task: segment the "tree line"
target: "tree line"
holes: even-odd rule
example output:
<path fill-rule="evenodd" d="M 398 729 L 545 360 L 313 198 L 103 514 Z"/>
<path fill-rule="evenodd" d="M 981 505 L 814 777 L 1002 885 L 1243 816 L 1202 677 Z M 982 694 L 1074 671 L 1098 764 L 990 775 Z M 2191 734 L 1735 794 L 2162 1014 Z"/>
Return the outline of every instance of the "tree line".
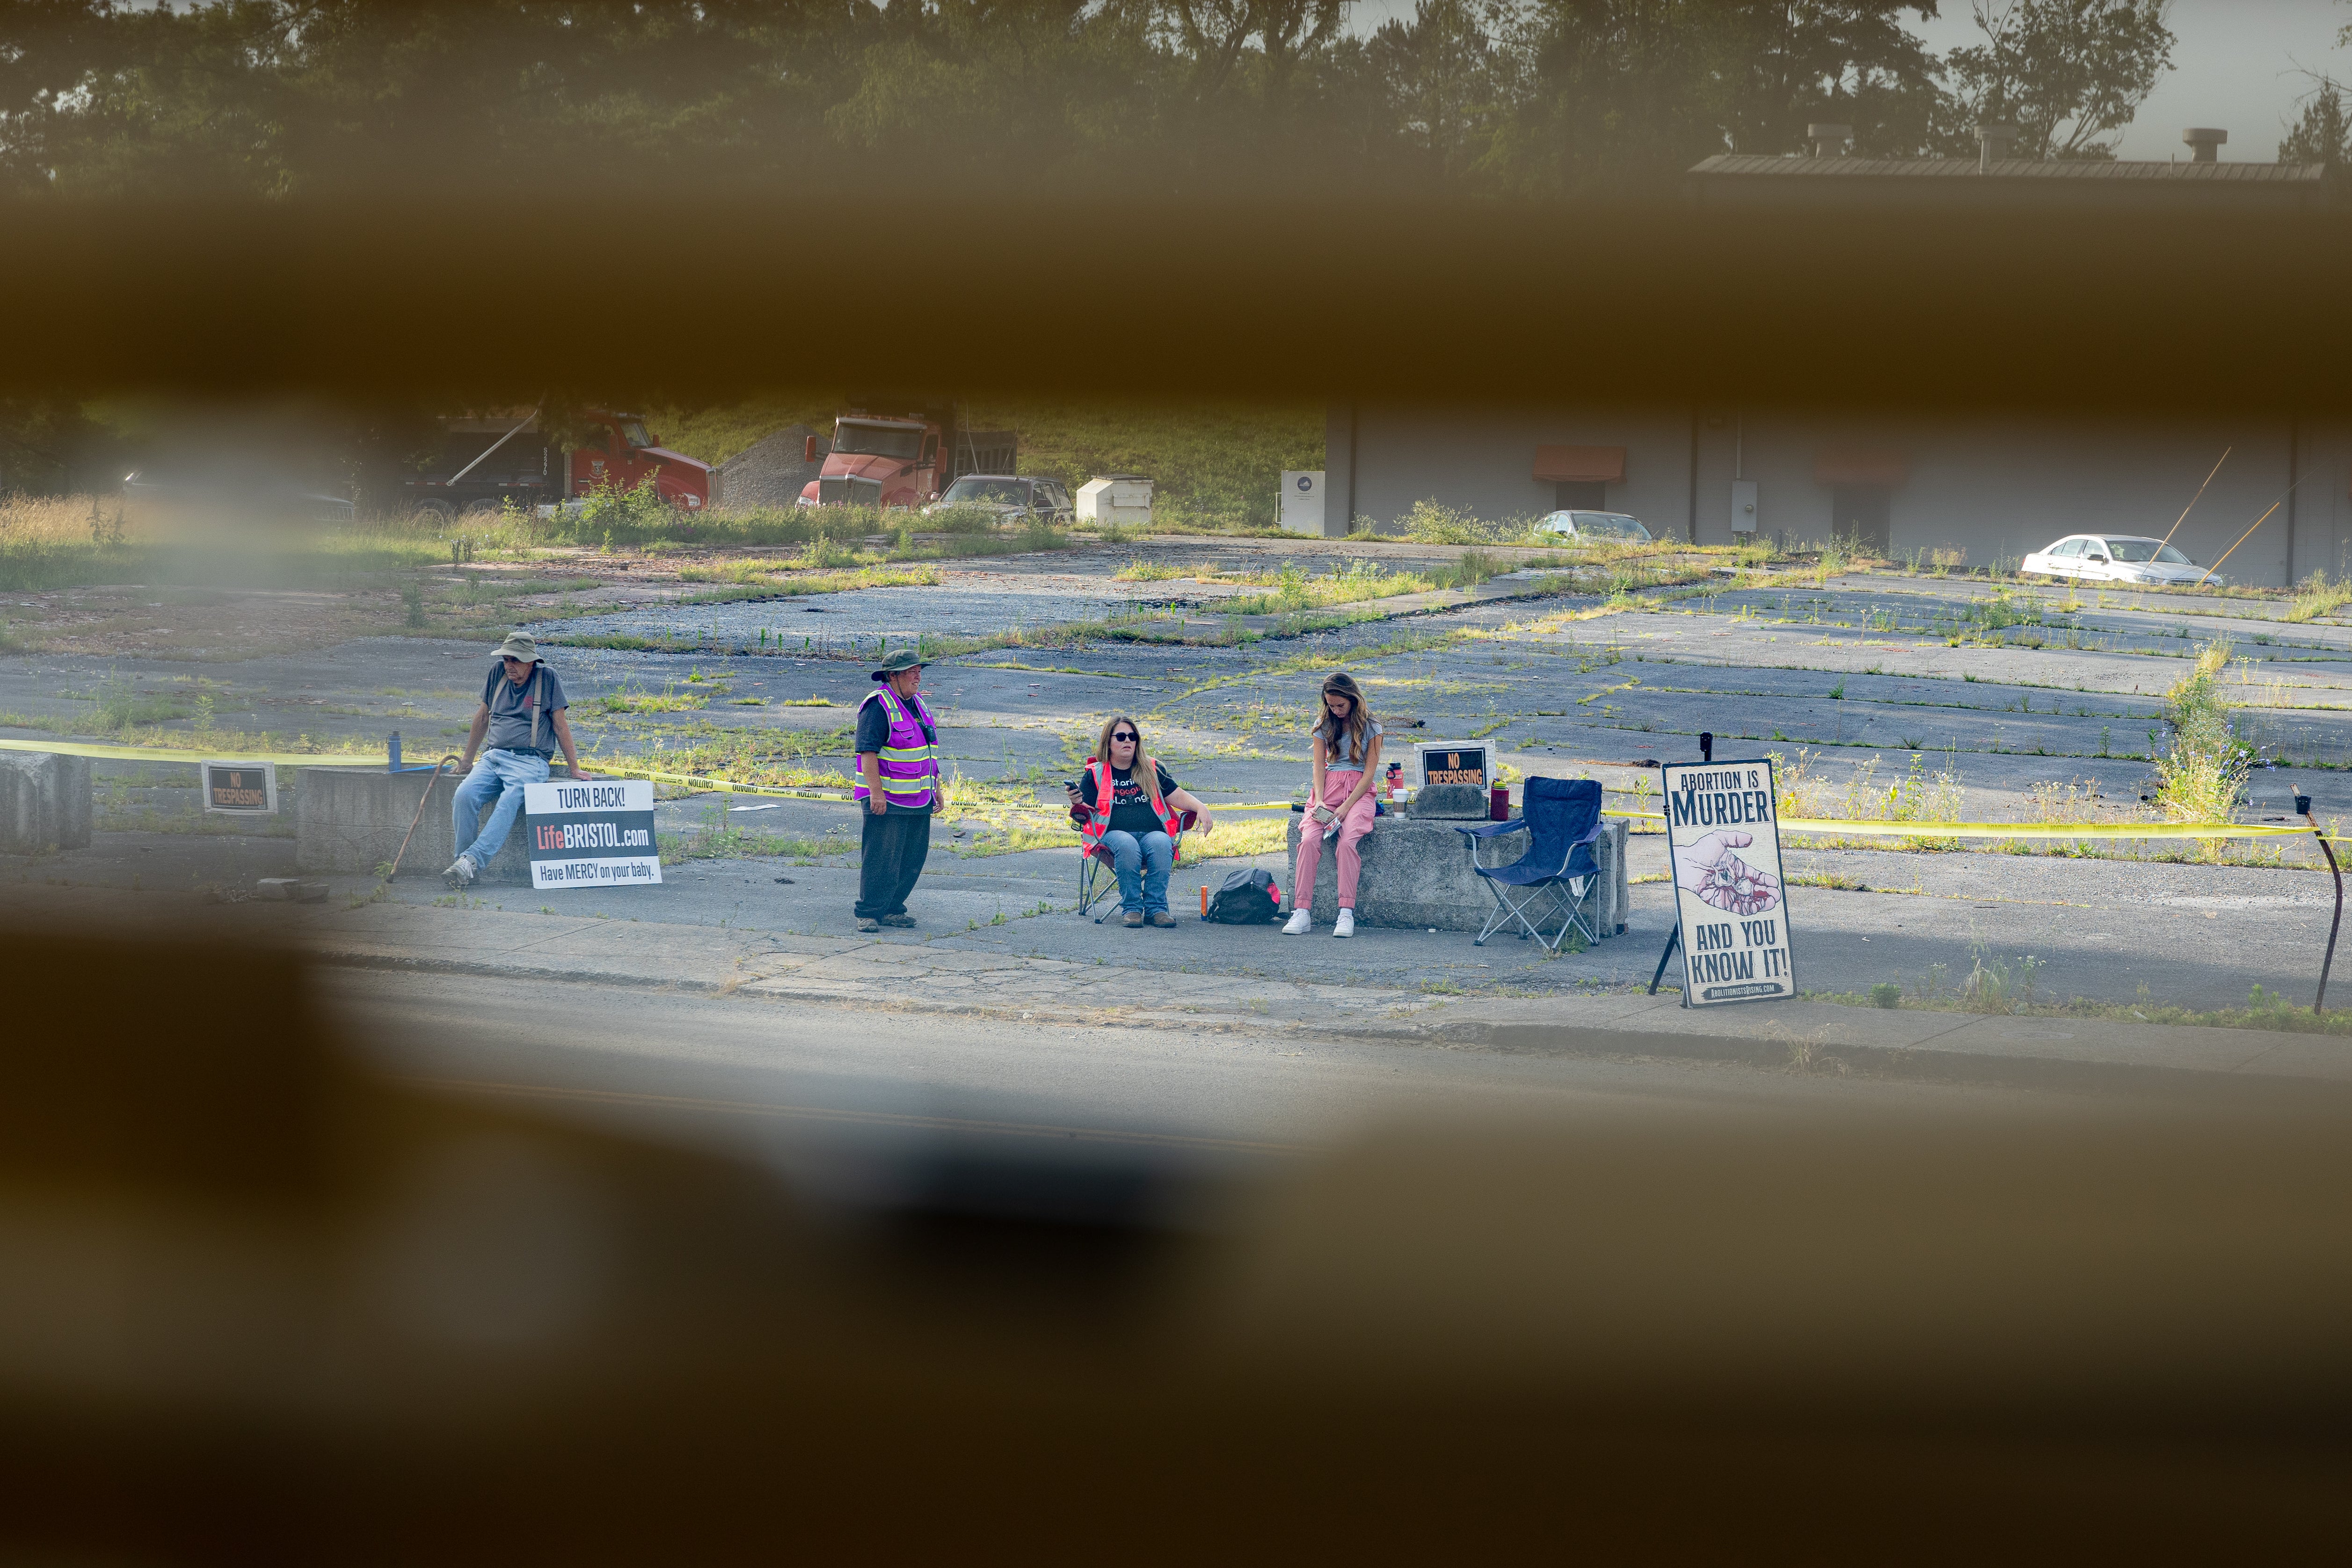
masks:
<path fill-rule="evenodd" d="M 497 191 L 647 193 L 690 184 L 768 192 L 860 188 L 919 217 L 924 200 L 952 193 L 1096 190 L 1154 199 L 1273 190 L 1335 195 L 1428 191 L 1536 201 L 1664 193 L 1709 153 L 1801 152 L 1809 121 L 1851 123 L 1858 154 L 1973 154 L 1979 120 L 2015 121 L 2029 156 L 2105 157 L 2170 58 L 2166 0 L 1970 0 L 1978 38 L 1939 58 L 1905 23 L 1937 7 L 1861 0 L 1428 0 L 1370 26 L 1342 0 L 262 0 L 130 5 L 109 0 L 7 0 L 0 14 L 0 193 L 91 198 L 213 195 L 282 198 Z M 660 207 L 639 202 L 604 216 L 665 222 Z"/>

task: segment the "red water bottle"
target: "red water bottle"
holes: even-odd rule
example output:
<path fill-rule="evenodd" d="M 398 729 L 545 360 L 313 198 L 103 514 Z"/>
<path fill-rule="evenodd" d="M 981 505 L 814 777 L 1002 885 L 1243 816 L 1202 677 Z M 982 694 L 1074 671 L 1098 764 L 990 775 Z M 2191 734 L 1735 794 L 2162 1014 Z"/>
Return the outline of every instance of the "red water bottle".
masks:
<path fill-rule="evenodd" d="M 1490 819 L 1496 822 L 1509 821 L 1510 812 L 1509 790 L 1507 785 L 1495 785 L 1490 790 Z"/>

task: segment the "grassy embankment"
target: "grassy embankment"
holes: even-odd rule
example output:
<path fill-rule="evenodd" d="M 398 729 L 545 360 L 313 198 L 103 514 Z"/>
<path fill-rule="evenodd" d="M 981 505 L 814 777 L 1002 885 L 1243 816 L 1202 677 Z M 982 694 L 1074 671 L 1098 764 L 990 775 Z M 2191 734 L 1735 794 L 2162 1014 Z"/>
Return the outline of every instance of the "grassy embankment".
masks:
<path fill-rule="evenodd" d="M 0 591 L 37 593 L 100 583 L 129 582 L 202 587 L 344 590 L 375 584 L 393 572 L 430 563 L 446 552 L 436 540 L 413 530 L 386 528 L 333 529 L 308 523 L 277 523 L 168 512 L 150 503 L 89 495 L 36 497 L 0 494 Z"/>
<path fill-rule="evenodd" d="M 1319 405 L 1215 405 L 1183 407 L 979 402 L 969 408 L 969 417 L 976 428 L 1013 428 L 1020 433 L 1019 472 L 1059 479 L 1073 491 L 1096 474 L 1134 472 L 1154 479 L 1154 531 L 1264 533 L 1276 531 L 1279 476 L 1286 469 L 1316 469 L 1323 464 L 1325 412 Z M 648 422 L 673 448 L 712 464 L 724 461 L 772 431 L 798 423 L 825 433 L 844 402 L 837 393 L 811 395 L 778 395 L 711 408 L 648 410 Z"/>

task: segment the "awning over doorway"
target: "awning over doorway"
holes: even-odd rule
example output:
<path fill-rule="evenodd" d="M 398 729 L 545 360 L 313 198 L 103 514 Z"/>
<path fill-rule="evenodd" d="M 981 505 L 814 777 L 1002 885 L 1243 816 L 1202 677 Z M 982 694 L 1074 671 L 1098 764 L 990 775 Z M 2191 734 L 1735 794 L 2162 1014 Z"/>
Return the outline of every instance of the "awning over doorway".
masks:
<path fill-rule="evenodd" d="M 1827 485 L 1865 485 L 1898 488 L 1907 479 L 1909 460 L 1906 454 L 1888 448 L 1848 445 L 1820 447 L 1817 453 L 1814 470 L 1817 482 Z"/>
<path fill-rule="evenodd" d="M 1540 445 L 1536 451 L 1533 478 L 1538 481 L 1622 483 L 1624 476 L 1626 449 L 1623 446 L 1598 447 Z"/>

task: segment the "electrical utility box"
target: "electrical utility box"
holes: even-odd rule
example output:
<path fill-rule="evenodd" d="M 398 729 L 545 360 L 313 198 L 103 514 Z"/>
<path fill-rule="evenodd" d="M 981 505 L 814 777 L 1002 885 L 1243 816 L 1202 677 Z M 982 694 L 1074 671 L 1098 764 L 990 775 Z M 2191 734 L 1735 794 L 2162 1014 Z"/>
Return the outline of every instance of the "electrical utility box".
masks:
<path fill-rule="evenodd" d="M 1731 530 L 1735 536 L 1756 534 L 1759 529 L 1758 486 L 1756 481 L 1736 480 L 1731 483 Z"/>
<path fill-rule="evenodd" d="M 1325 533 L 1325 471 L 1284 471 L 1281 476 L 1279 515 L 1280 527 L 1286 531 L 1322 537 Z"/>

